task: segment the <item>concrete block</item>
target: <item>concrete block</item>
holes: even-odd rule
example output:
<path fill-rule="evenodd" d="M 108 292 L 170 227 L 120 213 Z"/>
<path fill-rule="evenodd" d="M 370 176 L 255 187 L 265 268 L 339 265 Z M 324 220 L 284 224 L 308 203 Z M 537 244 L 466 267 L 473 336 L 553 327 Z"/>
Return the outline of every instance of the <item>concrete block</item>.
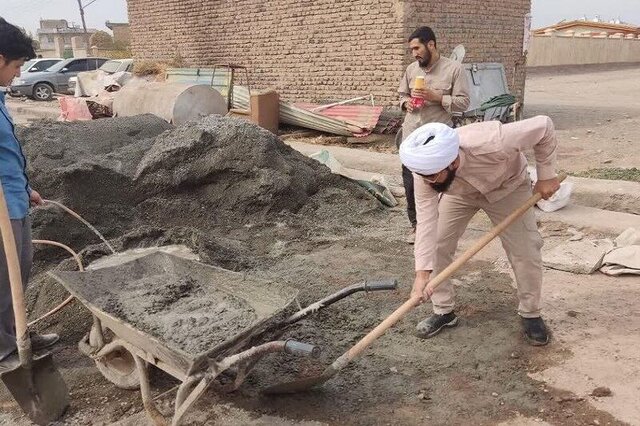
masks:
<path fill-rule="evenodd" d="M 543 250 L 542 257 L 544 266 L 550 268 L 580 274 L 590 274 L 600 268 L 604 255 L 614 248 L 613 242 L 607 238 L 600 240 L 593 240 L 571 241 L 566 242 L 548 251 Z"/>

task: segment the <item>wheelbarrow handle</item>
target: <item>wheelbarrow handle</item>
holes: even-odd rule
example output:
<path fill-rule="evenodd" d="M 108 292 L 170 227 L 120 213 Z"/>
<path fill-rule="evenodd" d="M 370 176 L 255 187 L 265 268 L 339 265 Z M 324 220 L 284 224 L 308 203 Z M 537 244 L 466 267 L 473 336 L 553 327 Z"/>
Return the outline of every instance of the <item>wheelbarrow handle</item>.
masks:
<path fill-rule="evenodd" d="M 387 291 L 396 290 L 398 287 L 398 281 L 395 279 L 381 279 L 383 280 L 365 281 L 364 288 L 365 291 Z"/>
<path fill-rule="evenodd" d="M 284 352 L 292 355 L 303 356 L 310 356 L 316 359 L 320 354 L 320 348 L 314 345 L 309 344 L 290 339 L 285 342 L 284 348 Z"/>
<path fill-rule="evenodd" d="M 397 289 L 397 279 L 383 279 L 381 280 L 367 281 L 351 285 L 340 290 L 310 305 L 287 318 L 284 322 L 284 324 L 289 325 L 299 321 L 304 318 L 341 300 L 355 293 L 359 292 L 393 290 Z"/>

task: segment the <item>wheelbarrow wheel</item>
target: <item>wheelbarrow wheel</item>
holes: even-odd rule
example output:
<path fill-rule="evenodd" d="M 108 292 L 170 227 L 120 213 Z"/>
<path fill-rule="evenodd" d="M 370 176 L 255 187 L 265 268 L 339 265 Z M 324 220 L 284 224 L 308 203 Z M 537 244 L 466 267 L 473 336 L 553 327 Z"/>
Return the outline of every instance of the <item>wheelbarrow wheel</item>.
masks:
<path fill-rule="evenodd" d="M 123 347 L 121 347 L 100 358 L 95 360 L 96 367 L 105 378 L 119 388 L 129 390 L 136 390 L 140 388 L 140 381 L 134 357 L 130 352 Z M 90 333 L 90 342 L 94 339 L 93 333 Z"/>

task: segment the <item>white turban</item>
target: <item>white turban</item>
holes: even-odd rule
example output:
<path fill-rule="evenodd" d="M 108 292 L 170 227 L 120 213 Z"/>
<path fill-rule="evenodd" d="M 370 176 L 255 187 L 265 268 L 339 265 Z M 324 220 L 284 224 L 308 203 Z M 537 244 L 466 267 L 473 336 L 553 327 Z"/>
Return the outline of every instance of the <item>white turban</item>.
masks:
<path fill-rule="evenodd" d="M 445 169 L 457 158 L 459 151 L 459 138 L 457 132 L 447 125 L 440 123 L 430 123 L 422 126 L 411 133 L 402 143 L 399 149 L 399 153 L 402 164 L 410 170 L 423 175 L 433 175 Z"/>

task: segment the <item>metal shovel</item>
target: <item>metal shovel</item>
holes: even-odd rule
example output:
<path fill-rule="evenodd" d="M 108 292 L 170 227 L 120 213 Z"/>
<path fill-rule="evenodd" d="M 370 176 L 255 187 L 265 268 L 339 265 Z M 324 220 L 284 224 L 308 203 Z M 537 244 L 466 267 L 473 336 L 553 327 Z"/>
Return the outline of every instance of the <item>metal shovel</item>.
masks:
<path fill-rule="evenodd" d="M 370 345 L 400 320 L 415 307 L 419 304 L 420 300 L 416 297 L 408 300 L 346 352 L 338 358 L 319 375 L 317 376 L 300 379 L 290 382 L 278 384 L 265 389 L 264 393 L 271 394 L 293 393 L 307 390 L 323 384 L 335 375 L 365 350 Z M 538 202 L 541 198 L 541 194 L 537 193 L 531 197 L 520 207 L 508 216 L 441 272 L 430 280 L 427 287 L 432 290 L 448 278 L 497 236 Z M 558 176 L 560 183 L 566 178 L 566 174 L 562 174 Z"/>
<path fill-rule="evenodd" d="M 60 418 L 64 413 L 69 404 L 69 395 L 65 382 L 54 364 L 50 353 L 33 358 L 30 338 L 28 334 L 22 282 L 15 241 L 2 186 L 0 181 L 0 230 L 7 262 L 15 320 L 18 352 L 20 363 L 14 367 L 9 367 L 0 373 L 2 380 L 16 401 L 31 421 L 39 425 L 46 425 Z"/>

